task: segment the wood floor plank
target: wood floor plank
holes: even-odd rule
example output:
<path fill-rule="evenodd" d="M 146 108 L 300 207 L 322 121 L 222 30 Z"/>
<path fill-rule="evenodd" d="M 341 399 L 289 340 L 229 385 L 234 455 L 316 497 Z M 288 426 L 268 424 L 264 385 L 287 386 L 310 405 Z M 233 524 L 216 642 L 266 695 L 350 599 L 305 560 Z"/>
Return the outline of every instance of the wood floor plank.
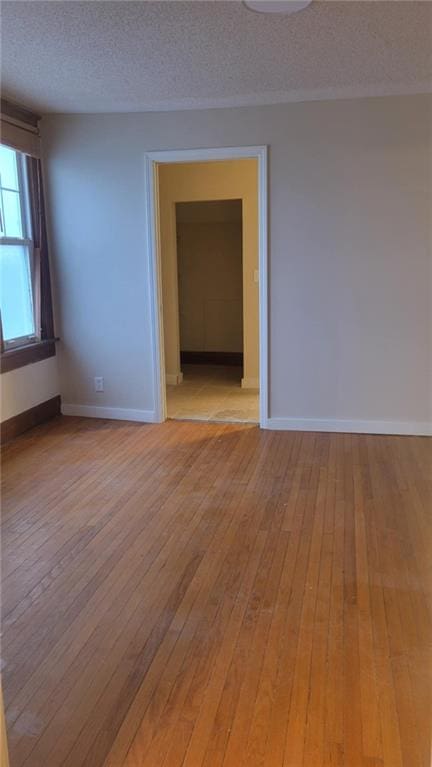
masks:
<path fill-rule="evenodd" d="M 432 510 L 432 441 L 426 438 L 359 435 L 266 432 L 250 425 L 183 422 L 148 425 L 60 417 L 23 435 L 2 450 L 2 632 L 2 670 L 12 767 L 430 767 L 432 706 L 431 524 Z"/>
<path fill-rule="evenodd" d="M 139 687 L 159 648 L 163 643 L 168 630 L 173 628 L 175 619 L 179 612 L 184 613 L 186 600 L 195 594 L 203 572 L 207 572 L 205 556 L 217 542 L 223 552 L 224 548 L 220 545 L 221 521 L 222 517 L 219 512 L 225 503 L 229 504 L 233 499 L 235 492 L 235 484 L 226 489 L 222 493 L 217 490 L 217 479 L 211 492 L 215 495 L 211 507 L 211 514 L 207 513 L 207 523 L 204 527 L 203 516 L 200 521 L 201 533 L 188 548 L 188 557 L 195 549 L 196 568 L 176 607 L 171 609 L 175 617 L 168 613 L 169 623 L 158 622 L 153 641 L 147 641 L 144 648 L 139 648 L 143 640 L 143 631 L 139 632 L 134 639 L 133 651 L 139 659 L 139 668 L 133 667 L 133 681 L 128 683 L 138 692 Z M 94 712 L 88 720 L 85 730 L 88 738 L 94 737 L 95 729 L 103 714 L 104 708 L 108 706 L 112 695 L 116 694 L 115 684 L 118 678 L 122 678 L 120 665 L 110 681 L 109 685 L 104 689 L 102 699 L 97 701 Z M 223 461 L 234 460 L 234 453 L 238 455 L 240 464 L 244 460 L 241 448 L 241 440 L 235 444 L 235 450 L 231 453 L 225 450 L 223 458 L 216 466 L 219 471 L 223 465 Z M 75 764 L 77 757 L 76 748 L 69 753 L 65 764 Z M 210 492 L 202 497 L 200 504 L 203 510 L 208 505 Z M 81 751 L 85 739 L 81 731 L 80 740 Z M 127 648 L 127 656 L 131 651 L 130 644 Z M 112 725 L 117 725 L 111 717 Z M 117 728 L 121 725 L 121 716 Z"/>
<path fill-rule="evenodd" d="M 218 675 L 210 674 L 205 693 L 211 703 L 204 717 L 200 709 L 196 722 L 193 712 L 198 709 L 202 685 L 202 679 L 194 677 L 185 704 L 181 718 L 192 723 L 190 738 L 186 742 L 186 752 L 176 748 L 176 753 L 171 752 L 166 755 L 166 764 L 168 765 L 201 763 L 205 757 L 205 752 L 219 707 L 220 699 L 224 691 L 226 676 L 231 668 L 237 650 L 238 644 L 235 633 L 233 633 L 228 653 L 224 648 L 225 636 L 221 637 L 220 649 L 217 656 L 219 660 Z M 263 523 L 267 498 L 272 484 L 272 479 L 275 475 L 275 452 L 265 451 L 262 468 L 255 478 L 254 498 L 253 503 L 249 503 L 246 511 L 247 515 L 248 532 L 256 534 L 263 529 Z M 268 558 L 271 553 L 271 548 L 269 544 L 269 535 L 266 535 L 266 544 L 264 548 L 262 561 L 253 586 L 253 598 L 254 604 L 259 599 L 258 595 L 264 572 L 264 580 L 268 575 Z M 243 611 L 239 630 L 241 634 L 250 609 L 250 601 L 243 599 Z M 215 712 L 213 717 L 209 716 L 211 711 Z"/>
<path fill-rule="evenodd" d="M 148 528 L 140 526 L 136 531 L 138 534 L 133 541 L 126 541 L 129 545 L 118 556 L 120 565 L 127 560 L 129 567 L 123 566 L 119 575 L 112 567 L 102 586 L 95 592 L 96 610 L 103 609 L 102 621 L 96 626 L 95 619 L 94 600 L 90 600 L 78 617 L 79 625 L 75 627 L 78 642 L 71 645 L 65 637 L 54 648 L 53 653 L 44 661 L 48 666 L 54 657 L 63 658 L 63 666 L 70 662 L 83 669 L 75 687 L 78 698 L 80 693 L 80 679 L 85 678 L 85 666 L 92 662 L 92 656 L 95 646 L 102 645 L 103 651 L 96 659 L 97 665 L 102 663 L 108 654 L 112 662 L 119 647 L 114 642 L 119 631 L 123 640 L 129 635 L 123 631 L 124 620 L 130 615 L 139 619 L 138 605 L 140 600 L 142 611 L 148 609 L 153 618 L 153 611 L 163 611 L 172 583 L 172 574 L 177 572 L 179 567 L 180 581 L 184 569 L 189 564 L 189 553 L 184 554 L 184 548 L 191 534 L 189 526 L 185 525 L 178 535 L 173 533 L 168 540 L 162 539 L 158 558 L 150 547 L 148 569 L 144 556 Z M 56 723 L 52 727 L 62 729 L 62 713 L 67 714 L 68 698 L 59 711 L 55 707 L 55 695 L 46 703 L 42 684 L 37 695 L 40 700 L 40 705 L 49 706 L 56 711 Z M 101 591 L 110 597 L 111 609 L 116 610 L 118 614 L 117 631 L 111 631 L 107 641 L 104 637 L 112 622 L 111 615 L 101 597 Z M 60 676 L 57 680 L 57 696 L 62 700 L 65 696 L 65 689 Z M 51 741 L 50 737 L 42 737 L 37 747 L 40 752 L 44 744 L 48 748 Z M 171 543 L 176 549 L 176 557 L 169 557 L 169 550 L 161 554 Z M 141 594 L 141 577 L 146 577 L 146 595 Z M 159 589 L 157 597 L 152 588 L 154 582 L 158 583 Z M 86 695 L 85 706 L 90 705 L 91 695 Z M 189 507 L 190 503 L 186 494 L 182 502 Z M 175 503 L 176 512 L 181 512 L 181 504 Z M 80 710 L 81 717 L 85 716 L 84 705 Z M 139 587 L 134 589 L 129 588 L 131 582 Z M 36 701 L 34 696 L 31 703 L 36 709 Z M 163 567 L 163 578 L 158 576 Z M 152 625 L 150 621 L 147 626 L 149 632 Z M 131 637 L 135 636 L 132 624 Z M 32 758 L 36 764 L 36 753 Z M 91 693 L 96 694 L 97 687 Z M 131 568 L 133 562 L 135 569 Z"/>
<path fill-rule="evenodd" d="M 173 622 L 173 626 L 177 625 L 180 633 L 180 639 L 187 628 L 188 642 L 178 641 L 163 671 L 158 687 L 154 671 L 144 680 L 131 707 L 128 718 L 124 721 L 108 758 L 108 765 L 121 763 L 130 748 L 134 735 L 136 734 L 133 750 L 129 753 L 128 761 L 133 762 L 133 752 L 144 753 L 157 728 L 160 734 L 167 725 L 161 725 L 160 719 L 164 716 L 165 722 L 170 719 L 174 699 L 179 700 L 180 691 L 178 683 L 183 682 L 183 674 L 179 675 L 179 670 L 202 654 L 202 649 L 206 640 L 216 635 L 213 622 L 219 614 L 223 595 L 229 586 L 230 568 L 225 565 L 225 557 L 231 557 L 230 548 L 238 534 L 246 542 L 234 514 L 226 522 L 224 535 L 208 547 L 208 551 L 211 556 L 205 562 L 206 567 L 202 577 L 191 594 L 190 609 L 195 601 L 201 598 L 217 585 L 217 591 L 213 590 L 211 602 L 207 600 L 201 610 L 194 610 L 193 619 L 188 618 L 188 610 L 183 609 L 181 619 Z M 245 483 L 237 481 L 234 499 L 234 509 L 245 491 Z M 248 476 L 250 460 L 245 464 L 243 455 L 238 468 L 244 476 Z M 182 684 L 184 695 L 186 694 L 186 685 Z M 148 716 L 147 707 L 151 704 Z"/>

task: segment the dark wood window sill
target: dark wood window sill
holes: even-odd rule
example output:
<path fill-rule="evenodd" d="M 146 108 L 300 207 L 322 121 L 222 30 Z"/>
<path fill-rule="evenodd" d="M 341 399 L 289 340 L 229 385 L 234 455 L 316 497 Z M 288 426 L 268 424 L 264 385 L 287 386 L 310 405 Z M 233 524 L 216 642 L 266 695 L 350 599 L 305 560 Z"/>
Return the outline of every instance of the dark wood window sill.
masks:
<path fill-rule="evenodd" d="M 54 338 L 11 349 L 2 352 L 1 357 L 1 373 L 5 373 L 30 364 L 55 356 L 56 352 Z"/>

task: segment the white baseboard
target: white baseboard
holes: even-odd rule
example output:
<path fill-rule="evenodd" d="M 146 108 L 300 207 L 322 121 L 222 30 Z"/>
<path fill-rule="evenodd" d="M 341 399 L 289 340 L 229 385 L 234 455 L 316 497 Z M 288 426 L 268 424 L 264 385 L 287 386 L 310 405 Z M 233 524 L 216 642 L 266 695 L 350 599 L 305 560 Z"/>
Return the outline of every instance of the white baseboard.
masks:
<path fill-rule="evenodd" d="M 259 389 L 259 378 L 242 378 L 241 381 L 241 387 L 247 389 Z"/>
<path fill-rule="evenodd" d="M 432 423 L 420 422 L 360 420 L 302 419 L 273 417 L 266 420 L 265 428 L 272 430 L 283 430 L 350 433 L 394 435 L 432 436 Z"/>
<path fill-rule="evenodd" d="M 426 436 L 432 436 L 432 423 L 426 422 L 345 420 L 341 419 L 334 420 L 330 419 L 305 419 L 272 417 L 266 420 L 262 427 L 271 430 L 330 432 L 368 434 Z M 158 422 L 154 411 L 123 408 L 61 403 L 61 411 L 63 415 L 104 419 L 123 420 L 151 423 Z"/>
<path fill-rule="evenodd" d="M 154 411 L 131 409 L 125 408 L 110 407 L 61 403 L 61 410 L 62 414 L 68 416 L 77 416 L 104 419 L 123 420 L 153 423 L 157 422 L 156 416 Z"/>
<path fill-rule="evenodd" d="M 171 385 L 177 385 L 182 383 L 183 379 L 183 373 L 181 372 L 177 374 L 166 374 L 165 378 L 166 380 L 166 384 Z"/>

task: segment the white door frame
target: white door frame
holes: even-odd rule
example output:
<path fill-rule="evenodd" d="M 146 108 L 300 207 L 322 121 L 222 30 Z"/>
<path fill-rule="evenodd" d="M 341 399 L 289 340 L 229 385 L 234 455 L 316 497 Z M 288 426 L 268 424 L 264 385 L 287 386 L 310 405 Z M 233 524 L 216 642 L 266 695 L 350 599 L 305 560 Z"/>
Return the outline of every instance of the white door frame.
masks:
<path fill-rule="evenodd" d="M 163 422 L 166 418 L 166 395 L 162 295 L 162 274 L 160 252 L 158 241 L 159 227 L 158 196 L 156 164 L 218 161 L 245 158 L 254 158 L 258 160 L 259 287 L 259 378 L 260 426 L 267 429 L 269 416 L 268 399 L 268 255 L 267 245 L 268 237 L 267 217 L 268 213 L 267 180 L 267 146 L 243 146 L 200 149 L 189 149 L 149 152 L 145 154 L 147 243 L 149 258 L 149 289 L 151 340 L 153 363 L 154 417 L 155 422 Z"/>

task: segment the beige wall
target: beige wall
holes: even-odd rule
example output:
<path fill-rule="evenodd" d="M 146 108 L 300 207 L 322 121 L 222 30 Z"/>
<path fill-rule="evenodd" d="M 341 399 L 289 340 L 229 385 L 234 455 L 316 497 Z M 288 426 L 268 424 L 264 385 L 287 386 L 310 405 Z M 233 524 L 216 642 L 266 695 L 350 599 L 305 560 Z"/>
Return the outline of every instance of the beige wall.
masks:
<path fill-rule="evenodd" d="M 180 349 L 187 351 L 210 351 L 243 352 L 242 281 L 242 226 L 241 221 L 203 221 L 177 222 L 177 244 L 180 332 Z"/>
<path fill-rule="evenodd" d="M 175 202 L 242 199 L 243 223 L 242 243 L 243 259 L 243 351 L 244 357 L 243 380 L 245 386 L 257 386 L 259 377 L 259 319 L 258 286 L 254 279 L 254 273 L 258 268 L 258 168 L 256 159 L 242 159 L 219 162 L 189 163 L 160 165 L 158 169 L 159 195 L 160 240 L 163 292 L 163 309 L 166 375 L 169 381 L 174 381 L 180 374 L 179 318 L 178 303 L 177 258 Z"/>
<path fill-rule="evenodd" d="M 2 422 L 56 396 L 60 393 L 57 365 L 57 357 L 55 356 L 42 361 L 2 374 L 0 378 L 1 406 L 1 418 Z"/>
<path fill-rule="evenodd" d="M 431 96 L 395 97 L 297 103 L 248 108 L 136 114 L 48 115 L 41 120 L 57 303 L 56 327 L 62 340 L 59 358 L 62 401 L 78 408 L 104 406 L 104 417 L 109 417 L 109 409 L 121 408 L 123 417 L 151 419 L 155 401 L 149 284 L 144 158 L 146 152 L 167 149 L 269 145 L 269 391 L 271 427 L 423 433 L 432 423 L 431 164 L 432 149 Z M 105 392 L 96 395 L 93 384 L 95 374 L 105 377 Z"/>

